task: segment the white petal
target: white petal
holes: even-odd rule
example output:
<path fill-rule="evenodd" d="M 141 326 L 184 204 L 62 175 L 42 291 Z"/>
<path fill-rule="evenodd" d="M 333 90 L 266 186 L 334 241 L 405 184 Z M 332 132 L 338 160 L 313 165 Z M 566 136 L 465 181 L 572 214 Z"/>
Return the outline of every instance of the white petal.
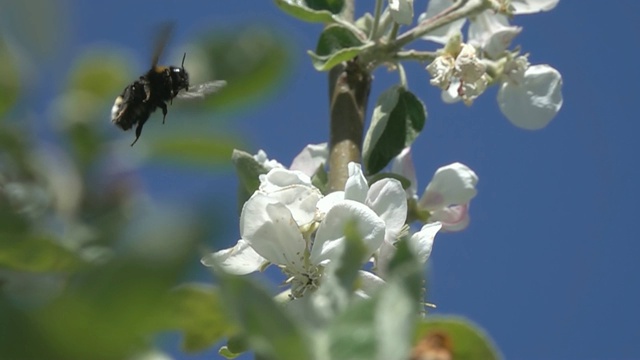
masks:
<path fill-rule="evenodd" d="M 401 230 L 405 223 L 407 215 L 407 204 L 405 192 L 400 182 L 395 179 L 387 178 L 376 182 L 372 185 L 367 197 L 365 204 L 369 206 L 385 223 L 386 228 L 385 233 L 385 241 L 394 242 L 397 238 Z"/>
<path fill-rule="evenodd" d="M 269 197 L 286 206 L 290 212 L 298 226 L 301 227 L 309 224 L 314 220 L 317 203 L 322 197 L 321 193 L 315 187 L 303 185 L 290 185 L 267 194 Z"/>
<path fill-rule="evenodd" d="M 433 244 L 435 236 L 442 226 L 439 222 L 425 224 L 421 229 L 421 230 L 413 234 L 409 240 L 409 245 L 410 247 L 417 257 L 419 261 L 425 264 L 431 253 Z"/>
<path fill-rule="evenodd" d="M 466 18 L 462 18 L 442 27 L 441 27 L 422 37 L 423 39 L 442 44 L 446 44 L 451 36 L 455 35 L 460 33 Z M 428 4 L 427 11 L 419 17 L 419 22 L 422 22 L 431 18 L 439 14 L 454 3 L 450 0 L 430 0 Z"/>
<path fill-rule="evenodd" d="M 269 160 L 266 153 L 262 150 L 259 150 L 257 154 L 253 156 L 254 158 L 258 163 L 264 167 L 269 170 L 276 168 L 284 168 L 284 166 L 275 160 Z"/>
<path fill-rule="evenodd" d="M 238 275 L 244 275 L 261 269 L 268 261 L 261 256 L 252 249 L 247 242 L 241 239 L 237 243 L 234 247 L 217 251 L 206 256 L 201 259 L 201 263 L 206 266 L 219 266 L 228 273 Z"/>
<path fill-rule="evenodd" d="M 344 200 L 331 208 L 323 221 L 318 228 L 312 249 L 310 259 L 315 264 L 319 264 L 341 254 L 344 244 L 345 239 L 344 232 L 345 228 L 350 222 L 355 221 L 357 230 L 363 241 L 367 249 L 369 255 L 379 248 L 384 239 L 385 225 L 383 221 L 369 208 L 364 204 L 350 200 Z"/>
<path fill-rule="evenodd" d="M 461 84 L 458 78 L 452 78 L 451 83 L 447 89 L 441 92 L 441 98 L 444 103 L 450 104 L 458 102 L 462 100 L 460 95 L 461 89 Z"/>
<path fill-rule="evenodd" d="M 362 172 L 360 164 L 351 161 L 348 165 L 349 176 L 346 182 L 345 187 L 345 199 L 353 200 L 359 202 L 364 203 L 368 192 L 369 188 L 367 181 Z"/>
<path fill-rule="evenodd" d="M 431 210 L 436 210 L 447 206 L 465 204 L 469 202 L 477 193 L 475 186 L 478 180 L 477 175 L 469 168 L 465 165 L 457 162 L 440 168 L 436 171 L 432 180 L 427 187 L 423 195 L 419 201 L 419 205 L 422 209 Z"/>
<path fill-rule="evenodd" d="M 547 65 L 535 65 L 529 67 L 525 73 L 525 80 L 523 84 L 516 84 L 508 81 L 503 83 L 498 93 L 497 99 L 500 108 L 503 113 L 515 126 L 529 130 L 535 130 L 543 128 L 553 119 L 562 106 L 563 101 L 561 89 L 562 89 L 562 78 L 560 73 L 555 69 Z"/>
<path fill-rule="evenodd" d="M 461 205 L 457 205 L 446 207 L 442 209 L 434 211 L 428 221 L 438 221 L 442 223 L 442 230 L 445 231 L 452 232 L 464 230 L 469 224 L 470 220 L 469 213 L 469 204 L 465 204 Z"/>
<path fill-rule="evenodd" d="M 491 59 L 495 59 L 509 47 L 514 37 L 521 32 L 522 28 L 515 26 L 509 26 L 506 16 L 496 14 L 491 10 L 488 10 L 476 16 L 470 25 L 468 31 L 469 43 L 482 49 Z"/>
<path fill-rule="evenodd" d="M 371 297 L 386 283 L 383 279 L 372 273 L 368 271 L 360 270 L 358 274 L 358 282 L 359 284 L 358 288 L 363 291 L 366 296 Z"/>
<path fill-rule="evenodd" d="M 331 193 L 330 193 L 318 201 L 317 206 L 317 211 L 320 219 L 323 219 L 328 211 L 335 205 L 340 202 L 344 200 L 345 196 L 344 191 L 336 191 Z"/>
<path fill-rule="evenodd" d="M 511 4 L 514 10 L 513 13 L 516 14 L 529 14 L 544 11 L 548 11 L 553 9 L 558 4 L 559 0 L 511 0 Z"/>
<path fill-rule="evenodd" d="M 287 186 L 296 184 L 303 185 L 312 186 L 310 177 L 299 171 L 294 171 L 282 168 L 274 168 L 267 173 L 259 176 L 260 182 L 259 190 L 267 193 Z"/>
<path fill-rule="evenodd" d="M 300 171 L 311 178 L 321 166 L 326 163 L 329 155 L 329 150 L 328 143 L 322 143 L 320 144 L 308 144 L 294 159 L 290 167 L 290 170 L 295 170 Z"/>
<path fill-rule="evenodd" d="M 285 265 L 298 270 L 303 270 L 301 260 L 304 255 L 306 244 L 298 227 L 287 207 L 273 199 L 261 193 L 256 193 L 244 204 L 240 220 L 240 233 L 242 238 L 260 255 L 271 262 L 280 265 Z"/>
<path fill-rule="evenodd" d="M 406 189 L 406 193 L 408 198 L 417 198 L 417 178 L 411 152 L 411 147 L 407 147 L 402 150 L 400 154 L 393 159 L 391 166 L 391 172 L 398 174 L 404 177 L 410 181 L 411 185 Z"/>
<path fill-rule="evenodd" d="M 389 7 L 390 13 L 393 19 L 397 23 L 407 25 L 411 24 L 413 20 L 413 0 L 389 0 Z"/>

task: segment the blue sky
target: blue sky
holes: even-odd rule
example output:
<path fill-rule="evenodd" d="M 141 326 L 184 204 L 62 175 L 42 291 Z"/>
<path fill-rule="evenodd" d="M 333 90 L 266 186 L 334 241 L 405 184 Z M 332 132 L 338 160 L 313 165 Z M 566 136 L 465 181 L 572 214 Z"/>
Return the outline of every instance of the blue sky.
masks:
<path fill-rule="evenodd" d="M 558 116 L 543 130 L 533 132 L 516 129 L 500 113 L 495 98 L 497 89 L 491 89 L 471 106 L 441 104 L 438 91 L 428 84 L 428 75 L 418 63 L 408 66 L 409 87 L 427 104 L 429 115 L 425 129 L 416 142 L 413 150 L 421 189 L 427 184 L 436 168 L 458 160 L 474 169 L 479 176 L 478 195 L 471 204 L 471 225 L 465 232 L 438 235 L 431 258 L 429 282 L 429 300 L 437 304 L 437 313 L 463 315 L 483 326 L 491 335 L 508 359 L 621 359 L 640 358 L 640 350 L 637 346 L 640 296 L 638 284 L 640 240 L 636 226 L 640 198 L 636 185 L 640 176 L 637 141 L 639 132 L 636 83 L 640 78 L 637 46 L 640 42 L 639 4 L 631 1 L 562 1 L 552 12 L 518 17 L 513 21 L 525 29 L 514 41 L 530 54 L 531 63 L 549 63 L 563 74 L 564 105 Z M 70 68 L 70 62 L 89 45 L 108 42 L 128 49 L 136 58 L 143 72 L 149 55 L 148 36 L 158 22 L 172 18 L 178 26 L 172 45 L 188 42 L 189 36 L 208 26 L 259 21 L 277 26 L 290 36 L 295 54 L 289 78 L 265 100 L 231 117 L 235 131 L 246 133 L 252 151 L 260 148 L 287 165 L 305 144 L 326 141 L 328 135 L 326 74 L 315 72 L 304 52 L 314 47 L 320 26 L 300 22 L 281 13 L 271 1 L 221 1 L 117 0 L 105 2 L 67 0 L 61 8 L 67 8 L 69 41 L 61 45 L 65 50 L 50 62 L 47 76 L 55 85 Z M 159 197 L 180 198 L 185 187 L 171 186 L 176 180 L 192 184 L 190 198 L 196 190 L 223 194 L 228 191 L 215 186 L 233 186 L 227 177 L 201 179 L 198 174 L 167 174 L 168 169 L 143 168 L 145 184 Z M 381 92 L 398 80 L 395 74 L 377 70 L 369 108 Z M 42 99 L 53 96 L 54 87 L 40 84 Z M 416 13 L 425 7 L 426 1 L 416 1 Z M 227 203 L 235 209 L 235 198 L 227 196 Z M 235 243 L 238 230 L 227 243 Z"/>

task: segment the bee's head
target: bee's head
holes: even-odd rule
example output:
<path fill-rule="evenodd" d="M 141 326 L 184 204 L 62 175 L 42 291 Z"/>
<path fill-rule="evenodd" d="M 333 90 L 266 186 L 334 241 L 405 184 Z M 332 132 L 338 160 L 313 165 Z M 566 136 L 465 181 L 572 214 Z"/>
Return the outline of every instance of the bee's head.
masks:
<path fill-rule="evenodd" d="M 182 62 L 181 67 L 170 67 L 171 73 L 171 77 L 173 78 L 174 88 L 180 89 L 184 89 L 188 91 L 189 87 L 189 76 L 184 67 L 184 63 L 186 56 L 185 52 Z"/>

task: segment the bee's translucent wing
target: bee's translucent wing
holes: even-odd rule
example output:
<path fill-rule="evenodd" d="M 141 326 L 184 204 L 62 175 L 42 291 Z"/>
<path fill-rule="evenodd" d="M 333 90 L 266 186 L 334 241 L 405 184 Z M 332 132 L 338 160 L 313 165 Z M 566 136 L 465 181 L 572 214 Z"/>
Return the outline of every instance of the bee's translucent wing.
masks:
<path fill-rule="evenodd" d="M 222 80 L 213 81 L 191 86 L 189 87 L 189 91 L 182 90 L 178 93 L 176 97 L 180 99 L 194 99 L 203 98 L 207 95 L 216 92 L 226 85 L 226 81 Z"/>
<path fill-rule="evenodd" d="M 157 30 L 152 57 L 152 63 L 151 67 L 153 68 L 157 66 L 159 59 L 163 52 L 165 47 L 168 42 L 170 37 L 173 30 L 174 24 L 170 22 L 160 24 Z"/>

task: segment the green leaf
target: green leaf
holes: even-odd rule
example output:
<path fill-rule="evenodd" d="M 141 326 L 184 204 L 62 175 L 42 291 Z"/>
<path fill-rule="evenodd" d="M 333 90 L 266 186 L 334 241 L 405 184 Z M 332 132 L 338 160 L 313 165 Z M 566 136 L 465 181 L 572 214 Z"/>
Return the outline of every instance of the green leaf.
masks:
<path fill-rule="evenodd" d="M 226 165 L 228 162 L 234 149 L 240 144 L 240 141 L 227 134 L 224 135 L 211 133 L 207 135 L 202 133 L 197 135 L 187 134 L 168 135 L 149 143 L 150 151 L 151 155 L 157 159 L 170 161 L 182 165 L 191 165 L 207 167 Z"/>
<path fill-rule="evenodd" d="M 314 10 L 326 10 L 334 14 L 339 14 L 342 10 L 344 6 L 344 0 L 304 0 L 308 7 Z"/>
<path fill-rule="evenodd" d="M 304 1 L 298 0 L 275 0 L 276 5 L 286 13 L 300 20 L 308 22 L 312 22 L 329 23 L 334 21 L 332 12 L 328 10 L 314 9 L 306 5 Z"/>
<path fill-rule="evenodd" d="M 225 310 L 222 306 L 218 289 L 200 284 L 187 284 L 173 290 L 168 299 L 170 318 L 170 328 L 179 329 L 185 333 L 183 348 L 189 352 L 204 350 L 219 341 L 225 334 L 229 333 L 232 327 L 227 318 Z"/>
<path fill-rule="evenodd" d="M 223 346 L 219 349 L 218 353 L 222 356 L 227 359 L 233 359 L 240 355 L 240 353 L 235 353 L 229 350 L 227 346 Z"/>
<path fill-rule="evenodd" d="M 258 188 L 260 184 L 259 175 L 265 174 L 269 171 L 250 154 L 246 152 L 238 150 L 233 150 L 232 159 L 241 185 L 249 194 L 253 194 Z"/>
<path fill-rule="evenodd" d="M 373 298 L 352 303 L 350 307 L 332 322 L 326 330 L 326 333 L 329 339 L 329 350 L 331 359 L 366 360 L 376 359 L 377 349 L 376 329 L 374 321 L 376 314 L 376 302 Z"/>
<path fill-rule="evenodd" d="M 319 189 L 322 194 L 327 194 L 328 188 L 328 174 L 324 166 L 325 165 L 321 166 L 320 166 L 314 174 L 311 179 L 312 183 L 312 185 Z"/>
<path fill-rule="evenodd" d="M 219 350 L 219 354 L 225 357 L 225 358 L 232 359 L 249 350 L 246 337 L 240 334 L 236 334 L 229 337 L 228 341 L 226 346 L 222 346 Z"/>
<path fill-rule="evenodd" d="M 17 100 L 20 88 L 20 82 L 18 64 L 14 55 L 8 47 L 4 39 L 0 38 L 0 64 L 3 64 L 0 67 L 0 95 L 0 115 L 4 114 Z"/>
<path fill-rule="evenodd" d="M 25 236 L 18 236 L 15 234 L 8 234 L 3 232 L 0 236 L 0 266 L 6 267 L 16 270 L 35 272 L 60 271 L 70 271 L 75 270 L 84 264 L 78 255 L 70 250 L 65 248 L 51 238 L 46 236 L 29 235 Z"/>
<path fill-rule="evenodd" d="M 375 174 L 381 170 L 406 147 L 410 146 L 424 126 L 426 119 L 426 109 L 423 103 L 414 95 L 403 87 L 399 86 L 393 86 L 382 94 L 379 98 L 373 113 L 371 124 L 366 134 L 363 146 L 363 160 L 368 175 Z"/>
<path fill-rule="evenodd" d="M 286 76 L 292 74 L 292 59 L 290 42 L 284 34 L 277 31 L 272 27 L 260 24 L 252 23 L 245 26 L 235 25 L 231 28 L 213 29 L 195 41 L 195 49 L 187 54 L 185 65 L 186 69 L 193 68 L 190 79 L 193 84 L 214 80 L 227 80 L 227 85 L 217 93 L 207 97 L 202 101 L 190 101 L 191 106 L 201 105 L 210 108 L 227 108 L 236 107 L 240 109 L 247 109 L 253 100 L 265 100 L 265 94 L 273 92 L 282 84 Z M 201 69 L 200 74 L 195 69 Z"/>
<path fill-rule="evenodd" d="M 181 273 L 175 265 L 164 266 L 158 262 L 141 263 L 137 260 L 128 262 L 117 261 L 93 268 L 84 272 L 68 285 L 64 292 L 51 303 L 32 314 L 31 322 L 37 333 L 55 351 L 45 358 L 50 359 L 127 359 L 134 353 L 138 352 L 148 344 L 149 335 L 165 329 L 171 315 L 165 299 L 168 291 L 176 282 Z M 42 342 L 32 341 L 27 343 L 38 344 Z"/>
<path fill-rule="evenodd" d="M 96 48 L 84 52 L 78 60 L 73 64 L 68 87 L 73 90 L 78 90 L 95 96 L 102 99 L 107 98 L 114 98 L 121 93 L 125 86 L 132 82 L 135 78 L 131 71 L 132 66 L 125 58 L 122 53 L 112 48 Z"/>
<path fill-rule="evenodd" d="M 418 342 L 429 343 L 435 336 L 439 343 L 446 345 L 442 346 L 452 353 L 451 358 L 458 360 L 490 360 L 501 359 L 502 356 L 490 337 L 480 327 L 466 319 L 453 316 L 430 316 L 420 321 L 416 333 Z"/>
<path fill-rule="evenodd" d="M 330 69 L 341 62 L 351 60 L 364 50 L 374 45 L 371 43 L 364 43 L 350 30 L 344 27 L 336 25 L 332 25 L 325 28 L 319 38 L 315 53 L 310 51 L 307 53 L 311 56 L 314 67 L 320 71 L 326 71 Z"/>
<path fill-rule="evenodd" d="M 395 279 L 386 284 L 378 295 L 375 327 L 377 331 L 377 359 L 381 360 L 388 359 L 407 359 L 412 345 L 411 337 L 413 334 L 418 317 L 418 307 L 414 297 L 411 294 L 411 290 L 404 285 L 400 279 Z"/>
<path fill-rule="evenodd" d="M 222 275 L 221 280 L 223 295 L 228 308 L 240 325 L 250 347 L 256 354 L 272 359 L 290 360 L 311 359 L 308 344 L 309 340 L 287 312 L 266 293 L 245 277 Z"/>

